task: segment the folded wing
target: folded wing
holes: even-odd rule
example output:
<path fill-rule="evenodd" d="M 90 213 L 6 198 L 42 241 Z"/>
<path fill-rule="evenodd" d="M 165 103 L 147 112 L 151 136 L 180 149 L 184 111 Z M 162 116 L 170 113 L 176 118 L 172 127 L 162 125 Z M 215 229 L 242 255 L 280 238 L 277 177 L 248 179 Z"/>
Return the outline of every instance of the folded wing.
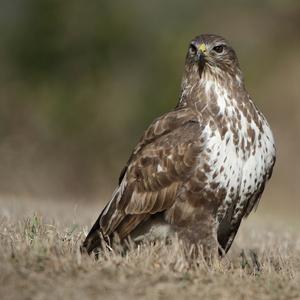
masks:
<path fill-rule="evenodd" d="M 181 109 L 169 113 L 154 121 L 145 133 L 132 154 L 127 164 L 121 173 L 119 181 L 119 185 L 115 191 L 111 200 L 105 207 L 86 239 L 83 245 L 89 253 L 95 248 L 100 246 L 101 237 L 107 241 L 111 238 L 113 234 L 117 233 L 121 240 L 130 234 L 140 223 L 148 218 L 152 215 L 165 210 L 171 207 L 176 199 L 176 195 L 180 189 L 183 183 L 187 181 L 193 172 L 202 149 L 202 147 L 199 139 L 202 129 L 200 124 L 193 112 L 188 109 Z"/>

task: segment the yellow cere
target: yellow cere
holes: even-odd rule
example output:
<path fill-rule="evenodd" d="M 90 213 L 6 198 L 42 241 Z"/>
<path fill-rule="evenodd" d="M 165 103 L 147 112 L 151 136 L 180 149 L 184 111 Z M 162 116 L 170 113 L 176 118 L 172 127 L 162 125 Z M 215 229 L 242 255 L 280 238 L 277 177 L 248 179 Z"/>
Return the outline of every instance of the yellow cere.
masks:
<path fill-rule="evenodd" d="M 204 53 L 205 51 L 206 53 L 206 47 L 204 43 L 203 43 L 198 46 L 198 50 L 199 50 Z"/>

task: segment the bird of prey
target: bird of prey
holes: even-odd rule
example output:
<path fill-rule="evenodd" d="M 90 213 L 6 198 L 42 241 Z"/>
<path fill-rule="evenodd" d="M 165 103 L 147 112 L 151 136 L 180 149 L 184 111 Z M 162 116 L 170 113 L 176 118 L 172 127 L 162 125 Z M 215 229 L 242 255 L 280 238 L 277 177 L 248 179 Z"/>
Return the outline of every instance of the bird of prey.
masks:
<path fill-rule="evenodd" d="M 179 101 L 174 109 L 153 121 L 138 143 L 119 177 L 119 184 L 83 243 L 82 249 L 89 253 L 98 251 L 103 244 L 110 244 L 114 236 L 118 236 L 121 242 L 130 237 L 134 242 L 149 237 L 153 239 L 164 239 L 174 235 L 188 245 L 200 245 L 206 253 L 220 252 L 224 254 L 229 250 L 242 221 L 258 204 L 266 183 L 271 176 L 275 160 L 275 147 L 272 132 L 265 117 L 254 104 L 245 87 L 243 77 L 235 51 L 224 38 L 211 34 L 202 34 L 190 41 L 186 57 Z"/>

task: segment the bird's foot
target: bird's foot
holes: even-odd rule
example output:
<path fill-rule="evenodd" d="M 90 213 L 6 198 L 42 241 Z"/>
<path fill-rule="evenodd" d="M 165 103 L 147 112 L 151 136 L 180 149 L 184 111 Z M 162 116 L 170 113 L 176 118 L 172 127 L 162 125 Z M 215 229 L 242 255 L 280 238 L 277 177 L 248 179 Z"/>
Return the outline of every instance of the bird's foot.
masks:
<path fill-rule="evenodd" d="M 258 256 L 255 250 L 252 249 L 246 250 L 243 249 L 240 254 L 241 260 L 241 265 L 242 269 L 244 269 L 248 271 L 252 274 L 256 274 L 261 272 L 262 270 L 261 264 L 260 264 Z"/>

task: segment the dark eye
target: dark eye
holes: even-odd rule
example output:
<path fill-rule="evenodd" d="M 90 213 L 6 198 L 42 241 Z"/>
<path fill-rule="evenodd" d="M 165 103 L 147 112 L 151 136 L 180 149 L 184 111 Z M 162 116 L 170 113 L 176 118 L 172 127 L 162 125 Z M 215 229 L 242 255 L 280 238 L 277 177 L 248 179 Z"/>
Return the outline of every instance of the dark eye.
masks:
<path fill-rule="evenodd" d="M 213 50 L 218 53 L 222 53 L 224 49 L 224 45 L 218 45 L 214 47 L 213 46 Z"/>
<path fill-rule="evenodd" d="M 189 50 L 192 55 L 196 55 L 197 53 L 197 49 L 195 45 L 191 44 Z"/>

